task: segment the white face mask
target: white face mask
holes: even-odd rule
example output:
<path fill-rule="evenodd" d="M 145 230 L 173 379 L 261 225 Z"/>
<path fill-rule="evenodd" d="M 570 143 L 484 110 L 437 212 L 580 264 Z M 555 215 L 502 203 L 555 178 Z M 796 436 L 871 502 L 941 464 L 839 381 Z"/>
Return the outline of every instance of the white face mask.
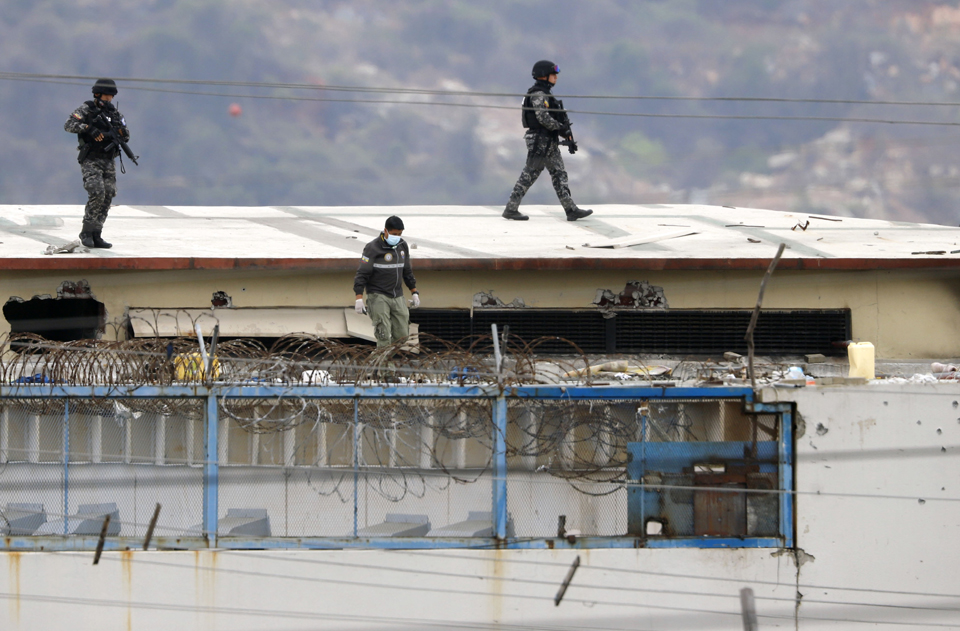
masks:
<path fill-rule="evenodd" d="M 388 245 L 394 247 L 401 241 L 401 237 L 397 235 L 388 234 L 385 239 Z"/>

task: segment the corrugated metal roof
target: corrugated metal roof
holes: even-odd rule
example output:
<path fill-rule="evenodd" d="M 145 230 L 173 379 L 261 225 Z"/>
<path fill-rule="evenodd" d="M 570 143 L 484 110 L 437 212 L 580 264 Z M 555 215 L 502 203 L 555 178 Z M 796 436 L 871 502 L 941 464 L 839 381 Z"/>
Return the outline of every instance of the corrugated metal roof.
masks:
<path fill-rule="evenodd" d="M 568 223 L 558 205 L 521 207 L 532 219 L 519 223 L 500 218 L 501 207 L 485 206 L 329 207 L 202 207 L 118 206 L 112 209 L 103 235 L 115 244 L 113 249 L 74 254 L 43 255 L 47 245 L 65 245 L 77 238 L 83 207 L 74 205 L 0 206 L 0 269 L 20 270 L 35 269 L 279 269 L 354 270 L 363 245 L 376 236 L 388 215 L 402 216 L 417 269 L 471 270 L 554 269 L 764 269 L 782 240 L 787 246 L 781 269 L 857 269 L 950 268 L 960 266 L 960 228 L 953 227 L 716 206 L 712 205 L 596 205 L 592 217 Z"/>

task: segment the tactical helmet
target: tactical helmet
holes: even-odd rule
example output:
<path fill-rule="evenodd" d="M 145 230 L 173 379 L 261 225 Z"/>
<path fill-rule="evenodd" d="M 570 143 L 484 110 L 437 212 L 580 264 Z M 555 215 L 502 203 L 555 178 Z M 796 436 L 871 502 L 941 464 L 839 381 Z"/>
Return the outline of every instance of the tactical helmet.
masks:
<path fill-rule="evenodd" d="M 559 74 L 560 71 L 558 66 L 554 62 L 547 60 L 540 60 L 534 64 L 532 71 L 532 75 L 534 79 L 545 77 L 551 74 Z"/>
<path fill-rule="evenodd" d="M 110 95 L 115 96 L 118 92 L 115 81 L 111 79 L 103 78 L 97 80 L 92 89 L 92 93 L 95 94 Z"/>

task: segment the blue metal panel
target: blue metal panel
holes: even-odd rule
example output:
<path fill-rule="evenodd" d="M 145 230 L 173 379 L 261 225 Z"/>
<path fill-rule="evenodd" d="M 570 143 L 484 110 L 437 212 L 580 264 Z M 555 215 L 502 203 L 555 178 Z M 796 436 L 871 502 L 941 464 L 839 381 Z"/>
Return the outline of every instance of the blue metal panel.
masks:
<path fill-rule="evenodd" d="M 188 397 L 205 398 L 212 390 L 222 397 L 239 398 L 300 397 L 319 398 L 496 398 L 500 393 L 496 386 L 473 386 L 469 387 L 424 385 L 388 387 L 372 386 L 333 386 L 235 385 L 229 384 L 205 386 L 201 385 L 141 386 L 81 386 L 38 384 L 12 385 L 0 385 L 0 397 L 33 398 L 63 397 L 94 398 L 179 398 Z M 752 401 L 752 391 L 748 388 L 689 388 L 607 387 L 522 386 L 506 389 L 502 394 L 507 397 L 576 400 L 642 399 L 657 398 L 736 398 Z"/>
<path fill-rule="evenodd" d="M 493 408 L 494 421 L 493 434 L 493 452 L 492 456 L 493 464 L 492 488 L 494 533 L 497 538 L 501 540 L 506 539 L 508 518 L 507 503 L 507 464 L 506 443 L 507 421 L 507 406 L 505 398 L 501 397 L 495 401 Z"/>
<path fill-rule="evenodd" d="M 784 540 L 785 547 L 794 548 L 794 523 L 793 508 L 794 504 L 793 455 L 793 414 L 789 411 L 783 411 L 781 418 L 781 431 L 779 472 L 780 488 L 786 492 L 780 494 L 780 533 Z"/>
<path fill-rule="evenodd" d="M 783 547 L 783 542 L 777 538 L 761 537 L 743 538 L 720 538 L 699 537 L 693 538 L 657 539 L 647 538 L 643 547 L 654 548 L 778 548 Z"/>
<path fill-rule="evenodd" d="M 652 443 L 648 446 L 643 443 L 628 443 L 627 448 L 629 461 L 627 467 L 628 478 L 632 480 L 641 480 L 645 472 L 647 459 L 655 465 L 656 471 L 678 473 L 682 472 L 683 468 L 702 463 L 740 461 L 744 460 L 746 454 L 751 452 L 753 443 L 749 441 L 726 441 L 722 442 L 662 442 Z M 763 462 L 774 463 L 778 462 L 778 443 L 774 441 L 758 441 L 756 460 Z M 657 448 L 655 455 L 650 453 L 653 445 Z M 770 472 L 777 470 L 771 467 Z"/>
<path fill-rule="evenodd" d="M 205 457 L 203 475 L 203 514 L 202 518 L 203 526 L 203 532 L 210 542 L 216 542 L 218 530 L 218 503 L 219 467 L 218 402 L 215 394 L 211 394 L 206 401 L 206 408 L 204 434 L 204 453 Z"/>

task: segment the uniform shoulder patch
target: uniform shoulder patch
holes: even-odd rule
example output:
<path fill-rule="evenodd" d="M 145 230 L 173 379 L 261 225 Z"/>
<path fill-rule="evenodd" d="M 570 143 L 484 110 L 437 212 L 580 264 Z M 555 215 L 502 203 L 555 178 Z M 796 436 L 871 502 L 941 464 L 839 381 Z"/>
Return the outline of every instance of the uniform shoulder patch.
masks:
<path fill-rule="evenodd" d="M 370 258 L 365 255 L 362 255 L 360 259 L 364 262 L 369 262 Z"/>
<path fill-rule="evenodd" d="M 75 112 L 75 113 L 72 114 L 73 117 L 79 120 L 82 120 L 83 117 L 79 114 Z"/>
<path fill-rule="evenodd" d="M 549 101 L 544 100 L 544 106 L 545 108 L 549 108 Z"/>

